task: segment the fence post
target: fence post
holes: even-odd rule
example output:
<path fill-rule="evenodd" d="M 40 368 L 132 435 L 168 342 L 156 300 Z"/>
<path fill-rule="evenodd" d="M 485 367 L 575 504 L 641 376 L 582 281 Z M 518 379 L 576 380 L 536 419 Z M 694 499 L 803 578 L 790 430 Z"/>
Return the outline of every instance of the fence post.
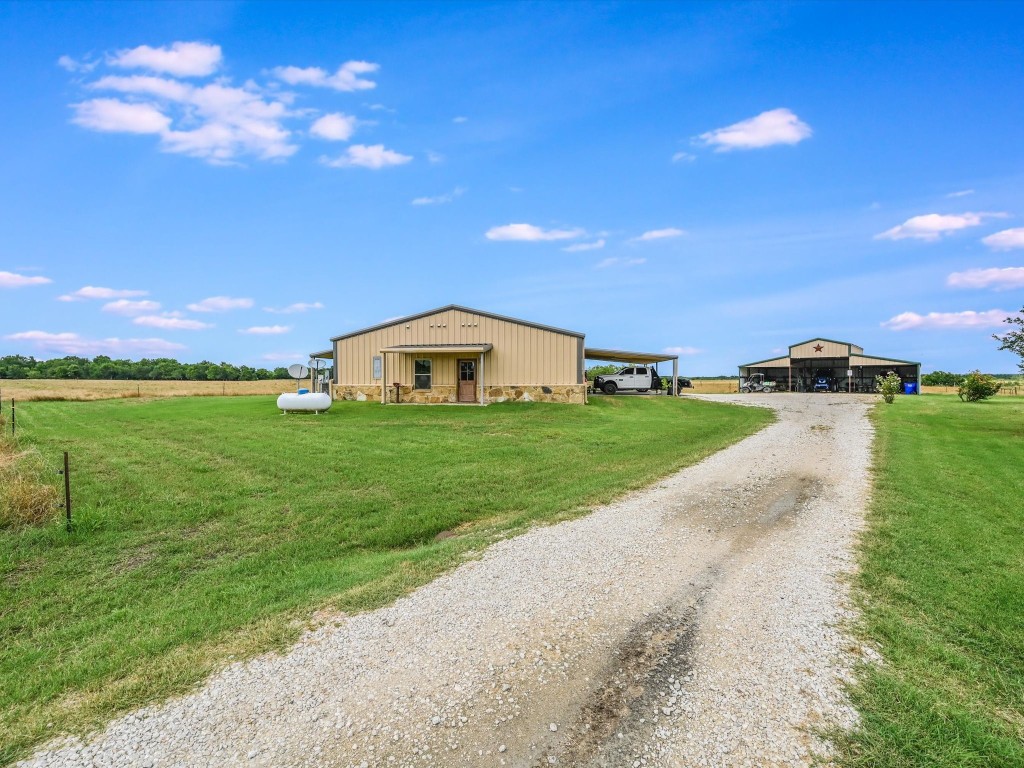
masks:
<path fill-rule="evenodd" d="M 15 434 L 16 430 L 16 424 L 15 401 L 13 397 L 11 400 L 11 414 L 12 434 L 12 438 Z"/>
<path fill-rule="evenodd" d="M 70 479 L 69 466 L 69 455 L 67 451 L 63 451 L 63 467 L 65 495 L 66 529 L 70 534 L 72 528 L 72 505 Z"/>

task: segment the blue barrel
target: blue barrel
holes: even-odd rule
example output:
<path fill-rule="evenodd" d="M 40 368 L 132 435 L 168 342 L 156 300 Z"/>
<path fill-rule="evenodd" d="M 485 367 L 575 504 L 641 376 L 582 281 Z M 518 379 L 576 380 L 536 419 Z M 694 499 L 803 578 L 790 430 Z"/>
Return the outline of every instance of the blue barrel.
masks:
<path fill-rule="evenodd" d="M 904 394 L 909 395 L 913 395 L 918 394 L 918 386 L 916 382 L 905 382 L 904 385 Z"/>

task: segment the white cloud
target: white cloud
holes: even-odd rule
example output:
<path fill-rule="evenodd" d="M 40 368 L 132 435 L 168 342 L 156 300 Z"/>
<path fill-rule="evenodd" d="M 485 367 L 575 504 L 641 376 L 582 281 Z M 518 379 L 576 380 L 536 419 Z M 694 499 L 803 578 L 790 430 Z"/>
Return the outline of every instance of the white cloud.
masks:
<path fill-rule="evenodd" d="M 605 247 L 606 242 L 603 238 L 590 243 L 576 243 L 562 248 L 563 251 L 568 252 L 582 252 L 601 249 Z"/>
<path fill-rule="evenodd" d="M 971 195 L 975 193 L 975 190 L 971 189 L 965 189 L 967 190 L 954 191 L 944 196 L 947 198 L 957 198 Z"/>
<path fill-rule="evenodd" d="M 438 164 L 443 163 L 445 159 L 444 155 L 432 150 L 427 150 L 425 154 L 427 159 L 429 163 L 434 164 Z"/>
<path fill-rule="evenodd" d="M 51 279 L 41 276 L 27 276 L 12 272 L 4 271 L 0 271 L 0 288 L 17 288 L 35 285 L 40 285 L 52 283 Z"/>
<path fill-rule="evenodd" d="M 703 350 L 695 347 L 687 346 L 671 346 L 663 349 L 663 353 L 682 356 L 689 355 L 696 355 L 702 353 Z"/>
<path fill-rule="evenodd" d="M 179 313 L 166 313 L 162 315 L 149 315 L 137 317 L 133 320 L 134 324 L 150 327 L 172 330 L 202 330 L 214 327 L 215 325 L 196 320 L 188 319 L 178 316 Z"/>
<path fill-rule="evenodd" d="M 160 309 L 160 303 L 152 300 L 139 300 L 119 299 L 108 303 L 102 307 L 102 311 L 107 312 L 124 315 L 133 315 L 156 311 Z"/>
<path fill-rule="evenodd" d="M 106 287 L 92 286 L 84 286 L 76 291 L 57 297 L 61 301 L 75 301 L 89 299 L 106 300 L 141 297 L 147 296 L 149 292 L 144 290 L 122 289 L 115 289 Z"/>
<path fill-rule="evenodd" d="M 537 226 L 525 223 L 514 223 L 505 225 L 493 227 L 487 231 L 485 235 L 487 239 L 495 241 L 553 241 L 575 239 L 585 235 L 585 231 L 579 228 L 571 229 L 557 229 L 545 230 Z"/>
<path fill-rule="evenodd" d="M 465 192 L 465 188 L 461 187 L 456 187 L 452 192 L 432 197 L 422 197 L 414 198 L 411 202 L 412 205 L 420 206 L 425 205 L 434 205 L 451 203 Z"/>
<path fill-rule="evenodd" d="M 153 76 L 139 75 L 124 76 L 116 75 L 109 75 L 89 84 L 88 87 L 93 90 L 111 90 L 123 93 L 148 95 L 172 101 L 184 102 L 188 100 L 196 89 L 192 85 L 171 79 Z"/>
<path fill-rule="evenodd" d="M 458 124 L 464 123 L 468 121 L 468 118 L 464 116 L 457 116 L 453 118 L 452 122 Z"/>
<path fill-rule="evenodd" d="M 314 302 L 310 303 L 302 302 L 297 302 L 282 308 L 265 307 L 264 311 L 277 314 L 285 314 L 302 313 L 311 310 L 316 310 L 323 309 L 324 305 L 320 302 Z"/>
<path fill-rule="evenodd" d="M 185 117 L 191 114 L 203 121 L 199 127 L 191 130 L 174 130 L 165 132 L 161 137 L 164 151 L 183 153 L 213 162 L 227 162 L 241 154 L 252 154 L 261 159 L 276 159 L 291 156 L 299 147 L 289 143 L 291 133 L 280 122 L 290 114 L 282 101 L 268 101 L 249 88 L 238 88 L 217 84 L 211 84 L 194 90 L 185 106 Z"/>
<path fill-rule="evenodd" d="M 376 88 L 376 83 L 358 76 L 375 72 L 380 68 L 378 64 L 362 61 L 350 61 L 341 65 L 335 73 L 330 76 L 324 69 L 317 67 L 302 68 L 293 66 L 277 67 L 271 70 L 275 77 L 291 85 L 306 85 L 316 87 L 323 87 L 346 92 Z"/>
<path fill-rule="evenodd" d="M 692 154 L 683 151 L 679 151 L 672 155 L 671 161 L 674 163 L 687 162 L 691 162 L 695 160 L 696 156 Z"/>
<path fill-rule="evenodd" d="M 283 95 L 267 99 L 252 82 L 240 88 L 219 81 L 200 86 L 162 77 L 135 75 L 103 77 L 89 85 L 90 90 L 105 90 L 156 100 L 160 104 L 107 98 L 97 98 L 71 105 L 75 112 L 72 122 L 94 131 L 158 134 L 162 151 L 198 157 L 214 164 L 227 164 L 240 155 L 251 155 L 264 160 L 283 158 L 293 154 L 299 148 L 290 142 L 291 133 L 283 124 L 284 119 L 298 115 L 288 109 Z"/>
<path fill-rule="evenodd" d="M 291 326 L 274 325 L 270 326 L 255 326 L 244 329 L 239 329 L 239 333 L 258 335 L 274 335 L 283 334 L 291 331 Z"/>
<path fill-rule="evenodd" d="M 996 309 L 980 312 L 973 311 L 951 312 L 933 312 L 923 315 L 912 312 L 904 312 L 882 323 L 882 327 L 897 331 L 916 329 L 959 329 L 992 328 L 1000 327 L 1003 323 L 1004 319 L 1011 314 L 1003 310 Z"/>
<path fill-rule="evenodd" d="M 645 232 L 641 235 L 632 240 L 638 242 L 643 242 L 678 237 L 686 234 L 686 231 L 676 228 L 665 228 L 663 229 L 653 230 Z"/>
<path fill-rule="evenodd" d="M 85 73 L 91 72 L 99 63 L 98 61 L 91 61 L 77 60 L 67 55 L 61 55 L 57 61 L 57 65 L 69 72 L 76 73 L 80 72 Z"/>
<path fill-rule="evenodd" d="M 641 265 L 647 262 L 647 258 L 634 258 L 626 259 L 615 257 L 609 257 L 595 264 L 595 269 L 604 269 L 615 266 L 628 267 Z"/>
<path fill-rule="evenodd" d="M 982 224 L 984 219 L 995 217 L 1006 217 L 1005 213 L 966 212 L 962 214 L 929 214 L 912 217 L 903 223 L 875 236 L 875 239 L 885 239 L 898 240 L 911 238 L 929 241 L 937 241 L 942 235 Z"/>
<path fill-rule="evenodd" d="M 337 158 L 320 157 L 320 162 L 326 166 L 334 168 L 349 167 L 362 167 L 377 170 L 385 167 L 401 165 L 410 162 L 413 158 L 385 148 L 382 144 L 369 146 L 363 145 L 355 145 L 348 147 L 345 154 Z"/>
<path fill-rule="evenodd" d="M 172 120 L 153 105 L 144 103 L 128 103 L 116 99 L 98 98 L 70 105 L 75 111 L 72 122 L 88 129 L 103 132 L 120 132 L 144 134 L 163 134 L 168 128 Z"/>
<path fill-rule="evenodd" d="M 224 312 L 237 309 L 244 309 L 251 308 L 255 302 L 250 298 L 235 298 L 223 296 L 215 296 L 204 299 L 199 302 L 187 305 L 187 309 L 197 312 Z"/>
<path fill-rule="evenodd" d="M 1007 250 L 1024 248 L 1024 228 L 1011 228 L 990 235 L 982 239 L 982 242 L 994 250 Z"/>
<path fill-rule="evenodd" d="M 194 42 L 176 42 L 168 47 L 154 48 L 144 45 L 131 49 L 120 51 L 108 60 L 111 65 L 123 68 L 141 68 L 169 74 L 180 77 L 205 76 L 213 73 L 219 67 L 222 57 L 221 46 Z"/>
<path fill-rule="evenodd" d="M 777 108 L 728 126 L 710 131 L 700 135 L 697 139 L 706 146 L 714 147 L 716 152 L 723 152 L 738 149 L 748 149 L 761 148 L 781 144 L 796 144 L 812 136 L 812 129 L 787 108 Z"/>
<path fill-rule="evenodd" d="M 54 333 L 35 330 L 11 334 L 3 337 L 8 340 L 32 342 L 37 348 L 47 351 L 61 352 L 65 354 L 91 357 L 102 354 L 114 356 L 133 355 L 145 356 L 166 354 L 186 349 L 184 345 L 157 338 L 139 339 L 135 338 L 125 339 L 116 338 L 90 339 L 71 332 Z"/>
<path fill-rule="evenodd" d="M 1024 267 L 1008 267 L 1004 268 L 972 269 L 962 272 L 951 273 L 947 278 L 947 285 L 956 288 L 993 288 L 998 291 L 1024 287 Z"/>
<path fill-rule="evenodd" d="M 356 118 L 342 113 L 332 113 L 323 116 L 316 120 L 310 128 L 310 134 L 322 139 L 334 141 L 346 141 L 354 134 L 357 123 Z"/>

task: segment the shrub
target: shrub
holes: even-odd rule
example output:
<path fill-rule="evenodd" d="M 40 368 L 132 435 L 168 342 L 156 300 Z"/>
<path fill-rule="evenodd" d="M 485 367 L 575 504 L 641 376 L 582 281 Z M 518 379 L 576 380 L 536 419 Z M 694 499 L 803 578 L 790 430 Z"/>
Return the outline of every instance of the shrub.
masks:
<path fill-rule="evenodd" d="M 902 381 L 896 373 L 889 371 L 884 377 L 880 375 L 876 376 L 876 391 L 882 394 L 883 400 L 890 405 L 894 402 L 896 396 L 902 392 Z"/>
<path fill-rule="evenodd" d="M 1000 390 L 1002 385 L 996 381 L 992 376 L 980 373 L 976 370 L 966 376 L 958 388 L 958 397 L 964 402 L 973 402 L 989 398 L 994 395 Z"/>

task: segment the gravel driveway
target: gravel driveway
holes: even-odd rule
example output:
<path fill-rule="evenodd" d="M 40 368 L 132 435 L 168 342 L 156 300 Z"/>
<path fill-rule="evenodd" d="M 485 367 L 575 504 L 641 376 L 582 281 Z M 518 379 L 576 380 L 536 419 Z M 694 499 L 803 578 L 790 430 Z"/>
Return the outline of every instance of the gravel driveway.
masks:
<path fill-rule="evenodd" d="M 382 610 L 336 620 L 308 633 L 285 655 L 268 655 L 226 668 L 194 694 L 120 718 L 86 742 L 65 739 L 20 766 L 615 766 L 717 766 L 810 765 L 813 753 L 828 753 L 812 732 L 830 724 L 850 725 L 855 717 L 840 688 L 858 650 L 840 629 L 849 612 L 844 576 L 852 569 L 852 544 L 863 519 L 872 433 L 867 414 L 872 399 L 855 396 L 778 394 L 705 397 L 719 401 L 766 405 L 778 410 L 778 423 L 690 468 L 578 520 L 538 529 L 490 547 L 485 554 Z"/>

